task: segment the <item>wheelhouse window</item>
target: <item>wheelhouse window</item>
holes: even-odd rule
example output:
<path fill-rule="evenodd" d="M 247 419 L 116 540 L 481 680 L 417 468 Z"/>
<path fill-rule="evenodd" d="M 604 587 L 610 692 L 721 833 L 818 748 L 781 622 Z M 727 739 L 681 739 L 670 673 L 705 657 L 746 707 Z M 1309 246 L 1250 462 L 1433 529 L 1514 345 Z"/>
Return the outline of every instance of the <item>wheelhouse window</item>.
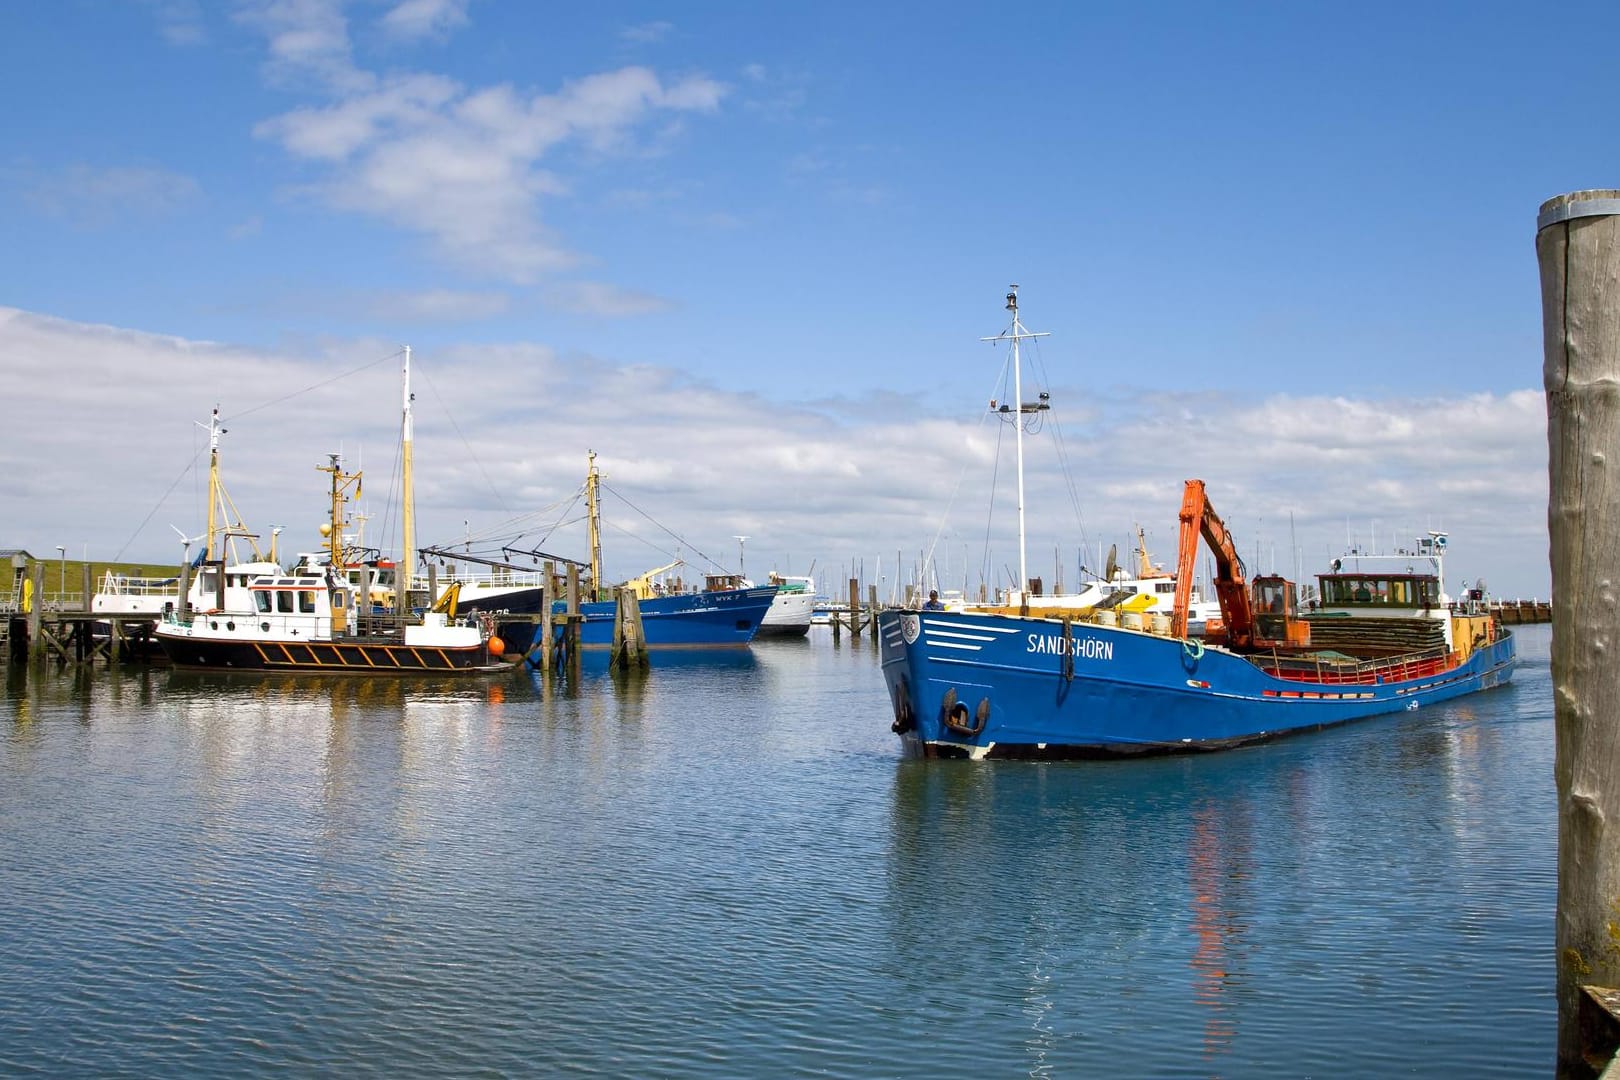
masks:
<path fill-rule="evenodd" d="M 276 590 L 277 610 L 281 613 L 292 613 L 294 609 L 293 594 L 292 590 Z"/>
<path fill-rule="evenodd" d="M 298 608 L 301 613 L 313 614 L 316 610 L 315 595 L 314 591 L 304 590 L 300 590 L 297 595 L 298 597 Z"/>
<path fill-rule="evenodd" d="M 267 590 L 255 590 L 253 594 L 255 605 L 257 609 L 260 613 L 271 613 L 273 606 L 273 601 L 271 592 Z"/>
<path fill-rule="evenodd" d="M 1331 606 L 1379 606 L 1401 608 L 1429 608 L 1438 606 L 1439 588 L 1437 580 L 1432 577 L 1411 576 L 1389 577 L 1346 575 L 1320 577 L 1322 603 Z"/>

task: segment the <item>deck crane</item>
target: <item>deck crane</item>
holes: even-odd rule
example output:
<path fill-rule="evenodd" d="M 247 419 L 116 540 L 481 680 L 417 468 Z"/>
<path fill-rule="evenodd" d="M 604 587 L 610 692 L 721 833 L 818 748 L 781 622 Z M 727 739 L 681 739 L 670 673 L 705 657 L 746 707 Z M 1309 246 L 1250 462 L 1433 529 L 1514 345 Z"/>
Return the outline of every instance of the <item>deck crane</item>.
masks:
<path fill-rule="evenodd" d="M 1214 584 L 1224 627 L 1206 626 L 1205 639 L 1241 650 L 1257 648 L 1300 647 L 1309 645 L 1309 625 L 1297 617 L 1294 583 L 1273 574 L 1255 579 L 1252 594 L 1245 577 L 1245 568 L 1226 527 L 1207 498 L 1203 480 L 1188 479 L 1181 508 L 1175 600 L 1171 626 L 1172 636 L 1186 638 L 1191 591 L 1200 535 L 1209 546 L 1216 561 Z"/>

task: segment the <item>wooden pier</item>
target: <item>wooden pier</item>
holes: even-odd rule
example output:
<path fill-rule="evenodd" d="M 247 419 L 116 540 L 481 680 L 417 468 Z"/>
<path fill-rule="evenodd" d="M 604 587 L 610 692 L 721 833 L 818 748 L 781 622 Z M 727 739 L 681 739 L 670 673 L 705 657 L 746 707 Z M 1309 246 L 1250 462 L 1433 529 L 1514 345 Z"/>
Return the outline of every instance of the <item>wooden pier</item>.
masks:
<path fill-rule="evenodd" d="M 83 665 L 102 657 L 110 664 L 150 656 L 157 646 L 152 636 L 153 616 L 100 613 L 71 610 L 8 615 L 0 629 L 0 654 L 12 662 L 56 657 L 59 662 Z"/>
<path fill-rule="evenodd" d="M 1492 601 L 1489 609 L 1502 623 L 1512 625 L 1525 624 L 1548 623 L 1552 621 L 1552 601 L 1530 600 L 1515 600 L 1511 601 Z"/>

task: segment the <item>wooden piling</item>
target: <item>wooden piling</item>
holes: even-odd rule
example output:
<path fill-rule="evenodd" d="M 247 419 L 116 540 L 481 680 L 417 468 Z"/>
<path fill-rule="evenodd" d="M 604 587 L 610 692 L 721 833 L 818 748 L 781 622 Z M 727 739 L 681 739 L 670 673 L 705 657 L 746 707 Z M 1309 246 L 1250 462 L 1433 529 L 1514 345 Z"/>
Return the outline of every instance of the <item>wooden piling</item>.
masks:
<path fill-rule="evenodd" d="M 859 638 L 861 629 L 860 613 L 861 609 L 858 578 L 850 578 L 848 593 L 848 615 L 850 622 L 852 638 Z"/>
<path fill-rule="evenodd" d="M 1591 1078 L 1603 1070 L 1614 1048 L 1591 1045 L 1582 1013 L 1592 1008 L 1592 989 L 1620 987 L 1620 949 L 1615 946 L 1615 926 L 1620 914 L 1620 670 L 1612 656 L 1620 634 L 1615 582 L 1620 582 L 1620 535 L 1615 521 L 1620 505 L 1620 190 L 1570 192 L 1542 204 L 1535 241 L 1541 277 L 1550 480 L 1549 526 L 1553 594 L 1551 663 L 1555 703 L 1555 774 L 1559 823 L 1558 898 L 1556 922 L 1558 1026 L 1557 1073 L 1563 1078 Z"/>
<path fill-rule="evenodd" d="M 178 592 L 177 614 L 182 620 L 188 619 L 191 613 L 191 607 L 189 599 L 189 588 L 191 572 L 191 564 L 187 561 L 182 561 L 178 576 Z"/>
<path fill-rule="evenodd" d="M 559 655 L 566 662 L 571 664 L 577 661 L 581 629 L 582 616 L 580 608 L 581 592 L 579 566 L 570 564 L 567 571 L 566 616 L 559 646 Z"/>
<path fill-rule="evenodd" d="M 32 601 L 27 614 L 27 639 L 30 659 L 36 661 L 44 660 L 48 647 L 43 631 L 44 564 L 36 562 L 32 568 L 31 580 L 32 586 Z"/>
<path fill-rule="evenodd" d="M 620 588 L 617 592 L 612 663 L 618 668 L 647 668 L 648 661 L 638 597 L 632 589 Z"/>

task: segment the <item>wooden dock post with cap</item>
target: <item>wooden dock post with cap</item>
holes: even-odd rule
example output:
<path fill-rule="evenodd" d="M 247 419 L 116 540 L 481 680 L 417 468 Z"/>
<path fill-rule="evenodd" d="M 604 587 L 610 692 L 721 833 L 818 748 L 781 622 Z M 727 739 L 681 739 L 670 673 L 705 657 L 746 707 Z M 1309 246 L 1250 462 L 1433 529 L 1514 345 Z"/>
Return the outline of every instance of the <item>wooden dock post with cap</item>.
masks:
<path fill-rule="evenodd" d="M 1551 661 L 1555 704 L 1555 769 L 1559 834 L 1556 932 L 1558 1024 L 1557 1075 L 1566 1078 L 1597 1076 L 1613 1058 L 1620 1027 L 1607 1003 L 1620 983 L 1620 955 L 1615 929 L 1620 920 L 1620 669 L 1614 657 L 1620 634 L 1616 589 L 1620 581 L 1620 419 L 1620 190 L 1589 190 L 1559 196 L 1541 205 L 1535 242 L 1541 277 L 1550 480 L 1549 527 L 1553 592 Z"/>
<path fill-rule="evenodd" d="M 638 596 L 632 589 L 622 588 L 616 590 L 615 620 L 611 662 L 618 668 L 644 668 L 648 666 L 648 660 Z"/>

